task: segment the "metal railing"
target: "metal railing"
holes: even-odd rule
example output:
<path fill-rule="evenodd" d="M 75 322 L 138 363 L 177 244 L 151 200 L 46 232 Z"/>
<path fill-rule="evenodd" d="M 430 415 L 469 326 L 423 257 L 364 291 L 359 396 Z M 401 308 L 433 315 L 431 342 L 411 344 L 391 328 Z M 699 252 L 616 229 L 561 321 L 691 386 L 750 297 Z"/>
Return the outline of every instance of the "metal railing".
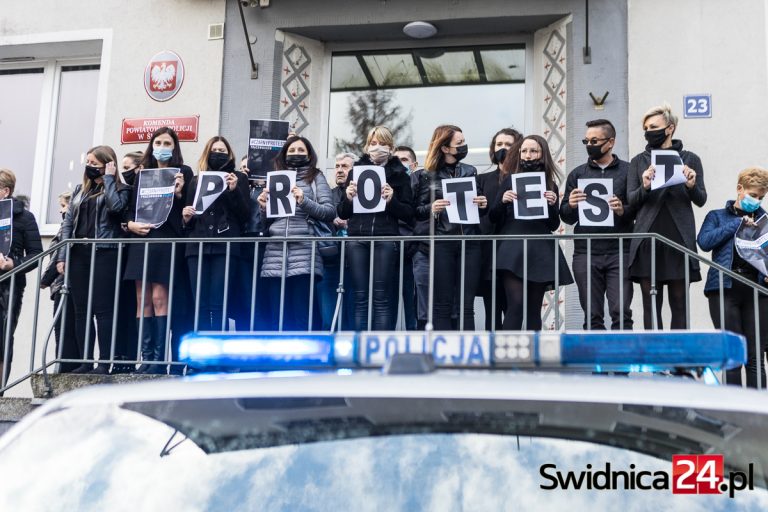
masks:
<path fill-rule="evenodd" d="M 191 303 L 179 304 L 175 286 L 179 279 L 187 280 L 188 276 L 179 276 L 176 262 L 189 244 L 197 244 L 198 256 L 208 244 L 225 245 L 224 291 L 221 324 L 224 330 L 230 330 L 231 306 L 230 279 L 235 258 L 231 257 L 233 244 L 253 246 L 253 261 L 248 261 L 251 279 L 248 297 L 238 296 L 235 300 L 246 300 L 249 306 L 247 329 L 251 331 L 264 329 L 256 320 L 261 281 L 260 249 L 267 244 L 279 244 L 283 258 L 276 330 L 284 331 L 286 313 L 287 258 L 291 244 L 310 243 L 311 247 L 307 330 L 311 330 L 316 321 L 315 300 L 317 279 L 315 265 L 319 242 L 327 242 L 329 238 L 309 237 L 251 238 L 115 239 L 109 241 L 117 246 L 117 269 L 121 269 L 128 245 L 143 244 L 142 275 L 146 278 L 149 265 L 149 249 L 152 244 L 169 244 L 171 262 L 168 287 L 168 322 L 162 340 L 162 361 L 143 361 L 141 357 L 141 342 L 145 325 L 144 307 L 139 318 L 135 351 L 131 347 L 130 357 L 116 353 L 120 289 L 130 283 L 123 281 L 122 271 L 116 271 L 109 352 L 95 357 L 96 344 L 91 355 L 91 328 L 85 328 L 85 352 L 81 358 L 63 358 L 63 344 L 74 340 L 60 340 L 56 357 L 47 359 L 48 347 L 56 321 L 60 321 L 62 337 L 68 320 L 65 303 L 69 298 L 70 257 L 66 258 L 65 279 L 62 299 L 53 319 L 40 319 L 40 284 L 45 260 L 62 248 L 70 255 L 73 245 L 89 246 L 91 270 L 98 254 L 97 244 L 103 244 L 106 240 L 82 239 L 62 241 L 39 255 L 0 277 L 0 285 L 10 279 L 9 313 L 14 307 L 16 281 L 13 277 L 36 266 L 35 278 L 26 288 L 34 287 L 33 318 L 28 372 L 8 383 L 7 370 L 3 372 L 0 388 L 3 392 L 29 379 L 32 375 L 42 373 L 47 376 L 53 365 L 71 363 L 87 364 L 132 365 L 147 363 L 161 367 L 164 373 L 184 365 L 174 360 L 174 345 L 182 333 L 174 331 L 174 313 L 179 308 L 186 314 L 192 306 L 194 313 L 190 329 L 197 330 L 200 323 L 200 304 L 202 284 L 207 275 L 203 257 L 197 257 L 196 284 Z M 458 295 L 458 330 L 464 330 L 464 299 L 466 242 L 487 241 L 491 243 L 491 331 L 497 330 L 496 319 L 497 246 L 501 241 L 517 240 L 523 243 L 523 296 L 522 330 L 527 330 L 528 260 L 528 243 L 537 240 L 557 241 L 553 245 L 555 267 L 554 281 L 555 326 L 562 326 L 558 304 L 561 292 L 558 259 L 563 249 L 559 242 L 587 240 L 587 295 L 590 297 L 592 242 L 605 239 L 619 241 L 619 272 L 620 328 L 624 328 L 625 245 L 635 239 L 649 239 L 651 244 L 651 292 L 653 329 L 658 329 L 656 313 L 657 274 L 655 254 L 659 243 L 684 255 L 686 292 L 685 297 L 686 326 L 691 327 L 689 276 L 691 259 L 716 270 L 719 274 L 720 310 L 720 325 L 725 326 L 724 276 L 753 290 L 756 334 L 755 347 L 758 358 L 758 388 L 762 385 L 762 367 L 759 306 L 760 297 L 768 297 L 767 289 L 677 243 L 656 234 L 564 234 L 558 235 L 439 236 L 406 236 L 333 238 L 340 244 L 337 298 L 330 328 L 332 332 L 344 326 L 344 301 L 352 300 L 349 294 L 346 245 L 352 242 L 390 242 L 398 245 L 398 259 L 396 325 L 402 325 L 405 313 L 403 298 L 406 243 L 425 242 L 429 244 L 431 257 L 443 242 L 461 242 L 461 251 L 458 281 L 460 288 Z M 370 331 L 373 318 L 373 279 L 375 260 L 373 249 L 369 255 L 367 325 Z M 434 278 L 434 264 L 431 258 L 426 329 L 431 329 L 433 318 Z M 92 322 L 94 286 L 98 286 L 91 271 L 88 284 L 88 300 L 86 318 Z M 35 364 L 40 326 L 49 324 L 39 364 Z M 591 327 L 591 301 L 586 300 L 586 329 Z M 5 340 L 11 340 L 12 323 L 8 320 L 3 327 Z M 4 360 L 8 367 L 10 344 L 6 342 Z M 146 297 L 147 279 L 142 279 L 141 297 Z"/>

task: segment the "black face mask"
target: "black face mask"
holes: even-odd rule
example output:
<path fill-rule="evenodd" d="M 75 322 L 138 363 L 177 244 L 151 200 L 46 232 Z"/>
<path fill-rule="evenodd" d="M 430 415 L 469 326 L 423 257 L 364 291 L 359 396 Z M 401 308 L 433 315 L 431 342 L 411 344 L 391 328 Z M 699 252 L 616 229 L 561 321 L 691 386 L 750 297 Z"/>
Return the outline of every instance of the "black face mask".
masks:
<path fill-rule="evenodd" d="M 654 130 L 646 130 L 644 134 L 646 140 L 651 148 L 659 148 L 663 144 L 667 137 L 665 133 L 667 127 Z"/>
<path fill-rule="evenodd" d="M 464 145 L 458 146 L 454 149 L 456 149 L 456 154 L 452 155 L 457 161 L 461 161 L 462 160 L 467 156 L 468 152 L 468 147 L 465 143 Z"/>
<path fill-rule="evenodd" d="M 94 180 L 102 176 L 102 168 L 86 165 L 85 168 L 85 174 L 88 179 Z"/>
<path fill-rule="evenodd" d="M 210 169 L 216 171 L 221 169 L 230 161 L 230 157 L 227 153 L 215 152 L 211 152 L 208 156 L 207 162 Z"/>
<path fill-rule="evenodd" d="M 309 166 L 310 160 L 307 155 L 288 155 L 285 159 L 286 165 L 290 168 L 301 168 Z"/>
<path fill-rule="evenodd" d="M 605 144 L 599 145 L 587 145 L 586 150 L 590 159 L 593 160 L 598 160 L 603 157 L 604 154 L 603 151 Z"/>
<path fill-rule="evenodd" d="M 508 152 L 507 148 L 502 148 L 494 152 L 493 157 L 493 163 L 500 165 L 502 164 L 506 157 Z"/>
<path fill-rule="evenodd" d="M 128 170 L 122 172 L 122 176 L 126 183 L 132 186 L 135 180 L 136 172 L 136 168 Z"/>
<path fill-rule="evenodd" d="M 541 172 L 545 169 L 543 163 L 541 159 L 535 160 L 521 160 L 519 165 L 522 172 Z"/>

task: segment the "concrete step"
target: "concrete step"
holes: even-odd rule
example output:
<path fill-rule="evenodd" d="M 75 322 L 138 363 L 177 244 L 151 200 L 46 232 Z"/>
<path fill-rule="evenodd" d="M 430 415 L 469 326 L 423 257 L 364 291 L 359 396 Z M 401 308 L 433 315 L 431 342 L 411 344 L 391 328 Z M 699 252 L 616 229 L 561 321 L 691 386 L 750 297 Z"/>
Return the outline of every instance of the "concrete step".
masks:
<path fill-rule="evenodd" d="M 34 409 L 33 408 L 40 404 L 38 403 L 33 404 L 33 399 L 27 398 L 18 398 L 4 397 L 0 399 L 0 433 L 4 432 L 10 425 L 18 421 Z"/>
<path fill-rule="evenodd" d="M 178 378 L 174 375 L 119 374 L 117 375 L 104 375 L 72 374 L 67 373 L 63 374 L 49 374 L 48 377 L 50 384 L 50 392 L 48 392 L 44 377 L 40 374 L 33 375 L 31 378 L 31 385 L 34 398 L 43 399 L 53 398 L 72 390 L 92 385 L 111 384 L 121 384 L 171 378 Z"/>

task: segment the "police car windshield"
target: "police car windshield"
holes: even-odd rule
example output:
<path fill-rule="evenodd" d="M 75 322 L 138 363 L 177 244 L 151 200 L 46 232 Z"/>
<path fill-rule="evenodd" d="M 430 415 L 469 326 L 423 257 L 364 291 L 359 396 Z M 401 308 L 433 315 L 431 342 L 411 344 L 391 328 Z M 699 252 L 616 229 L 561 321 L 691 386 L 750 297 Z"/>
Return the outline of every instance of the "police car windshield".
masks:
<path fill-rule="evenodd" d="M 686 491 L 688 482 L 718 485 L 729 480 L 728 472 L 718 479 L 704 470 L 685 480 L 675 475 L 671 462 L 618 447 L 566 438 L 471 433 L 451 434 L 424 433 L 351 438 L 208 454 L 189 441 L 168 450 L 175 429 L 141 414 L 112 406 L 76 407 L 43 417 L 0 454 L 0 510 L 161 510 L 443 510 L 498 510 L 539 508 L 544 501 L 550 510 L 646 510 L 653 507 L 664 510 L 764 510 L 768 505 L 766 491 L 748 486 L 764 476 L 758 463 L 730 498 L 728 491 L 719 495 L 674 493 L 676 488 Z"/>

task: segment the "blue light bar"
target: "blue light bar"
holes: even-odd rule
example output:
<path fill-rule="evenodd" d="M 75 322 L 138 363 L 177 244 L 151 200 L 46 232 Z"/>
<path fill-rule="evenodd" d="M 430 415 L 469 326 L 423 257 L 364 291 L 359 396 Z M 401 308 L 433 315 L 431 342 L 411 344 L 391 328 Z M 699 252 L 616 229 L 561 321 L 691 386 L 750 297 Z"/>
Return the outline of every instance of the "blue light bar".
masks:
<path fill-rule="evenodd" d="M 598 335 L 580 332 L 565 332 L 560 337 L 562 360 L 565 366 L 588 366 L 599 365 L 605 368 L 631 371 L 636 367 L 645 367 L 665 369 L 675 367 L 709 367 L 731 369 L 741 366 L 746 360 L 746 346 L 743 336 L 727 331 L 692 332 L 688 331 L 621 331 Z"/>
<path fill-rule="evenodd" d="M 334 367 L 336 363 L 333 357 L 334 336 L 327 334 L 297 333 L 209 333 L 203 332 L 186 334 L 182 339 L 179 351 L 181 361 L 187 363 L 190 367 L 199 369 L 208 368 L 254 370 L 267 370 Z"/>
<path fill-rule="evenodd" d="M 595 371 L 659 371 L 677 368 L 697 368 L 732 369 L 746 362 L 745 340 L 742 336 L 726 331 L 651 331 L 527 332 L 431 332 L 388 332 L 336 333 L 192 333 L 184 336 L 180 349 L 181 360 L 194 368 L 228 370 L 236 369 L 257 371 L 350 368 L 381 368 L 391 356 L 397 353 L 431 353 L 438 367 L 471 368 L 580 368 Z"/>

